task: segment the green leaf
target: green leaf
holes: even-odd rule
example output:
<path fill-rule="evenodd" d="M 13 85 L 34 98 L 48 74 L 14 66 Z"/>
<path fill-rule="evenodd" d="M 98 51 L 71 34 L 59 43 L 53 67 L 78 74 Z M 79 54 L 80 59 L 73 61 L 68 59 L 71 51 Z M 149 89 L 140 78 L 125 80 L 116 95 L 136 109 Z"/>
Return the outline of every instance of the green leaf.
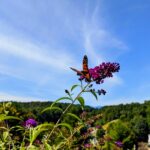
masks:
<path fill-rule="evenodd" d="M 72 91 L 77 87 L 80 86 L 76 84 L 77 85 L 73 85 L 71 88 L 71 92 Z"/>
<path fill-rule="evenodd" d="M 9 134 L 9 132 L 8 131 L 4 131 L 3 134 L 3 139 L 6 143 L 7 138 Z"/>
<path fill-rule="evenodd" d="M 0 121 L 11 119 L 13 119 L 22 120 L 20 118 L 12 116 L 8 116 L 4 114 L 1 114 L 0 117 Z"/>
<path fill-rule="evenodd" d="M 44 142 L 44 146 L 46 149 L 44 150 L 53 150 L 51 146 L 46 142 Z"/>
<path fill-rule="evenodd" d="M 72 117 L 73 117 L 81 122 L 83 121 L 76 115 L 72 113 L 68 113 L 65 115 L 68 115 Z"/>
<path fill-rule="evenodd" d="M 41 149 L 33 145 L 31 145 L 27 147 L 27 150 L 39 150 Z"/>
<path fill-rule="evenodd" d="M 72 126 L 67 123 L 60 123 L 56 126 L 58 127 L 59 126 L 63 126 L 67 127 L 70 131 L 72 134 Z"/>
<path fill-rule="evenodd" d="M 53 125 L 49 123 L 46 123 L 39 125 L 34 128 L 30 128 L 31 135 L 30 136 L 30 144 L 31 144 L 35 141 L 37 137 L 40 133 L 49 129 L 48 127 L 53 127 Z"/>
<path fill-rule="evenodd" d="M 71 100 L 72 102 L 72 99 L 68 97 L 62 97 L 54 101 L 51 105 L 51 107 L 57 103 L 62 100 Z"/>
<path fill-rule="evenodd" d="M 96 99 L 97 101 L 98 99 L 97 95 L 95 91 L 91 91 L 90 91 L 92 95 L 93 93 L 93 95 Z"/>
<path fill-rule="evenodd" d="M 42 113 L 49 110 L 55 110 L 64 111 L 62 109 L 58 107 L 53 107 L 52 106 L 45 108 L 42 112 Z"/>
<path fill-rule="evenodd" d="M 78 97 L 77 99 L 79 102 L 82 108 L 84 107 L 85 101 L 84 103 L 84 98 L 82 97 Z"/>
<path fill-rule="evenodd" d="M 72 99 L 68 97 L 64 97 L 60 98 L 53 102 L 50 107 L 45 108 L 41 113 L 42 113 L 48 110 L 52 110 L 54 105 L 60 101 L 63 100 L 71 100 L 72 102 Z M 61 111 L 63 110 L 59 110 L 62 108 L 55 107 L 53 108 Z"/>

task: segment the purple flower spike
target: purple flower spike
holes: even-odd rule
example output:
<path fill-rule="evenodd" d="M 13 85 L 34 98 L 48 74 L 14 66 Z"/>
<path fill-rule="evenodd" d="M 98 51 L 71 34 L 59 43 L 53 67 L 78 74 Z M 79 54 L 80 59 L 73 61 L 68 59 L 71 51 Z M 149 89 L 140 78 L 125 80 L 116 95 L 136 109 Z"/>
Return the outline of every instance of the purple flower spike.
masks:
<path fill-rule="evenodd" d="M 111 62 L 105 63 L 103 61 L 103 63 L 98 66 L 97 66 L 94 68 L 89 69 L 89 71 L 90 75 L 94 82 L 95 80 L 96 84 L 100 84 L 104 82 L 103 78 L 104 79 L 108 77 L 113 77 L 113 74 L 111 73 L 118 72 L 120 68 L 120 65 L 117 63 L 109 63 Z"/>
<path fill-rule="evenodd" d="M 123 147 L 123 143 L 121 141 L 117 141 L 115 142 L 116 146 L 121 147 L 119 148 Z"/>
<path fill-rule="evenodd" d="M 32 127 L 36 127 L 37 126 L 37 122 L 33 119 L 29 118 L 31 119 L 26 120 L 25 123 L 25 127 L 29 128 Z"/>

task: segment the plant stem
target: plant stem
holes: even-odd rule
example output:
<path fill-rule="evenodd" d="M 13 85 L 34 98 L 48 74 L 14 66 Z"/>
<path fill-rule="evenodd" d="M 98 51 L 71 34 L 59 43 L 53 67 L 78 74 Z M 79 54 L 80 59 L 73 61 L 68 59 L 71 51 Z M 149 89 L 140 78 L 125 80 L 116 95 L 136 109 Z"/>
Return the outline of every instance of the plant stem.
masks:
<path fill-rule="evenodd" d="M 70 103 L 62 113 L 60 117 L 57 121 L 52 130 L 48 136 L 47 138 L 50 138 L 55 129 L 61 120 L 64 115 L 68 110 L 75 102 L 77 99 L 85 90 L 89 85 L 91 83 L 88 83 L 85 87 L 81 89 L 81 90 L 74 100 L 73 99 L 72 103 Z"/>

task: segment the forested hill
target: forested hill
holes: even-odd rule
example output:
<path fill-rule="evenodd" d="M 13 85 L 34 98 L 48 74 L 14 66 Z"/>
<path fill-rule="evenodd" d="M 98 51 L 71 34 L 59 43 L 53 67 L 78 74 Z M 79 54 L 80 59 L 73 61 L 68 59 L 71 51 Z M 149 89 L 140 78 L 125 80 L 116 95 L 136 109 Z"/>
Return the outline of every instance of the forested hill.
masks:
<path fill-rule="evenodd" d="M 141 104 L 141 103 L 122 104 L 109 106 L 105 106 L 100 108 L 94 108 L 89 106 L 85 106 L 84 111 L 88 112 L 88 117 L 93 116 L 100 113 L 103 114 L 103 119 L 102 119 L 104 123 L 116 119 L 126 120 L 127 121 L 137 118 L 137 117 L 144 118 L 147 120 L 148 124 L 150 124 L 150 115 L 150 100 L 148 100 Z M 42 113 L 43 118 L 38 118 L 39 117 L 41 116 L 41 111 L 48 107 L 53 103 L 51 102 L 40 102 L 36 101 L 38 102 L 12 102 L 11 106 L 7 106 L 11 108 L 7 108 L 12 110 L 10 112 L 10 115 L 14 115 L 19 114 L 25 117 L 25 118 L 30 117 L 32 117 L 40 119 L 42 122 L 45 121 L 53 121 L 55 122 L 59 116 L 60 112 L 58 111 L 49 111 L 43 114 Z M 80 105 L 73 105 L 70 111 L 73 113 L 74 113 L 79 116 L 83 111 Z M 57 106 L 63 109 L 64 109 L 69 105 L 66 103 L 57 103 Z M 1 114 L 3 102 L 0 102 L 0 112 Z M 48 117 L 45 116 L 49 115 L 48 116 Z"/>
<path fill-rule="evenodd" d="M 134 134 L 136 138 L 136 141 L 147 141 L 148 135 L 149 133 L 150 135 L 150 101 L 145 101 L 145 102 L 141 104 L 140 103 L 122 104 L 113 106 L 106 106 L 99 108 L 94 108 L 89 106 L 85 106 L 84 110 L 82 109 L 80 105 L 73 105 L 70 110 L 70 112 L 76 114 L 77 116 L 82 118 L 82 113 L 86 114 L 86 120 L 91 121 L 93 121 L 92 126 L 101 125 L 99 126 L 104 126 L 110 122 L 117 120 L 120 120 L 128 130 L 130 129 Z M 46 122 L 52 122 L 56 123 L 61 114 L 61 111 L 57 110 L 50 110 L 43 113 L 41 112 L 46 108 L 48 107 L 53 103 L 51 102 L 8 102 L 6 103 L 0 102 L 0 114 L 4 113 L 10 116 L 15 116 L 20 118 L 23 120 L 25 120 L 29 118 L 34 118 L 40 124 Z M 69 116 L 62 118 L 62 122 L 66 122 L 74 126 L 76 122 L 76 119 Z M 123 133 L 122 127 L 116 126 L 115 125 L 113 131 L 117 131 L 118 135 L 122 135 Z M 57 103 L 56 105 L 64 110 L 69 104 L 65 103 Z M 100 118 L 94 121 L 94 117 L 98 116 L 100 113 Z M 14 121 L 9 122 L 13 125 L 17 124 L 16 123 L 15 119 Z"/>

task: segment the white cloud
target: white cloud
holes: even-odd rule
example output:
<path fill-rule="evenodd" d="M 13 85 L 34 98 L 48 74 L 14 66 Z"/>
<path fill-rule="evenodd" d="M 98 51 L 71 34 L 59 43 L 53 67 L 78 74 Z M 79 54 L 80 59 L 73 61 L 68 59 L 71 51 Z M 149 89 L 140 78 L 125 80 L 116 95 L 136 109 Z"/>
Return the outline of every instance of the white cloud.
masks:
<path fill-rule="evenodd" d="M 108 55 L 110 59 L 117 55 L 119 55 L 128 49 L 127 45 L 113 34 L 111 32 L 111 28 L 108 28 L 106 27 L 107 23 L 104 18 L 102 10 L 103 10 L 102 7 L 104 7 L 101 1 L 98 1 L 95 5 L 93 11 L 87 11 L 86 15 L 86 19 L 83 19 L 84 21 L 82 25 L 82 31 L 83 41 L 83 45 L 86 51 L 86 54 L 90 56 L 90 59 L 93 64 L 104 61 L 108 60 Z M 113 54 L 114 54 L 114 51 L 111 49 L 116 49 L 115 54 L 111 56 L 110 53 Z"/>
<path fill-rule="evenodd" d="M 22 57 L 20 58 L 26 59 L 32 62 L 37 62 L 41 64 L 46 65 L 50 67 L 57 68 L 62 70 L 66 70 L 68 66 L 68 64 L 72 64 L 73 62 L 72 56 L 69 55 L 69 53 L 59 50 L 56 50 L 50 49 L 49 52 L 48 51 L 46 52 L 44 49 L 44 46 L 37 46 L 33 43 L 23 40 L 25 41 L 15 38 L 16 37 L 4 36 L 0 35 L 0 49 L 1 53 L 2 51 L 9 54 L 13 55 L 17 57 Z M 47 55 L 47 52 L 49 53 Z"/>
<path fill-rule="evenodd" d="M 32 97 L 24 97 L 20 96 L 12 95 L 5 93 L 0 93 L 0 101 L 11 101 L 24 102 L 38 101 L 45 101 L 47 100 L 43 99 Z"/>
<path fill-rule="evenodd" d="M 89 58 L 89 63 L 96 65 L 105 60 L 108 53 L 107 50 L 105 56 L 102 50 L 105 47 L 109 48 L 114 47 L 120 49 L 126 48 L 126 45 L 122 41 L 118 39 L 107 30 L 104 27 L 104 18 L 102 18 L 101 6 L 101 2 L 92 3 L 92 7 L 90 1 L 88 1 L 90 7 L 85 7 L 85 3 L 82 4 L 82 6 L 76 5 L 79 3 L 66 1 L 67 2 L 61 2 L 57 1 L 52 4 L 50 2 L 44 3 L 46 2 L 38 1 L 35 7 L 32 2 L 25 5 L 22 2 L 13 4 L 13 8 L 8 11 L 5 9 L 3 9 L 4 16 L 8 17 L 8 22 L 2 19 L 1 24 L 6 31 L 0 32 L 0 54 L 5 53 L 3 54 L 9 55 L 16 60 L 18 60 L 19 65 L 15 64 L 14 67 L 11 63 L 11 59 L 5 62 L 0 61 L 0 73 L 20 79 L 31 81 L 35 81 L 39 86 L 37 89 L 41 87 L 45 89 L 44 85 L 49 84 L 56 90 L 63 89 L 62 87 L 66 88 L 65 86 L 69 85 L 69 82 L 72 82 L 68 74 L 72 72 L 67 70 L 71 66 L 80 69 L 82 57 L 81 55 L 86 53 Z M 121 84 L 123 82 L 121 78 L 115 75 L 112 79 L 107 81 L 106 84 L 111 87 L 117 85 Z M 13 96 L 20 101 L 20 98 L 26 100 L 25 98 L 18 97 Z M 11 94 L 7 96 L 11 99 Z M 86 50 L 81 51 L 82 47 Z M 10 22 L 13 20 L 12 25 Z M 27 18 L 27 14 L 30 14 Z M 86 14 L 83 13 L 86 11 Z"/>
<path fill-rule="evenodd" d="M 118 76 L 115 74 L 114 74 L 112 78 L 107 78 L 104 83 L 106 88 L 111 88 L 115 86 L 118 86 L 123 84 L 123 80 Z"/>

